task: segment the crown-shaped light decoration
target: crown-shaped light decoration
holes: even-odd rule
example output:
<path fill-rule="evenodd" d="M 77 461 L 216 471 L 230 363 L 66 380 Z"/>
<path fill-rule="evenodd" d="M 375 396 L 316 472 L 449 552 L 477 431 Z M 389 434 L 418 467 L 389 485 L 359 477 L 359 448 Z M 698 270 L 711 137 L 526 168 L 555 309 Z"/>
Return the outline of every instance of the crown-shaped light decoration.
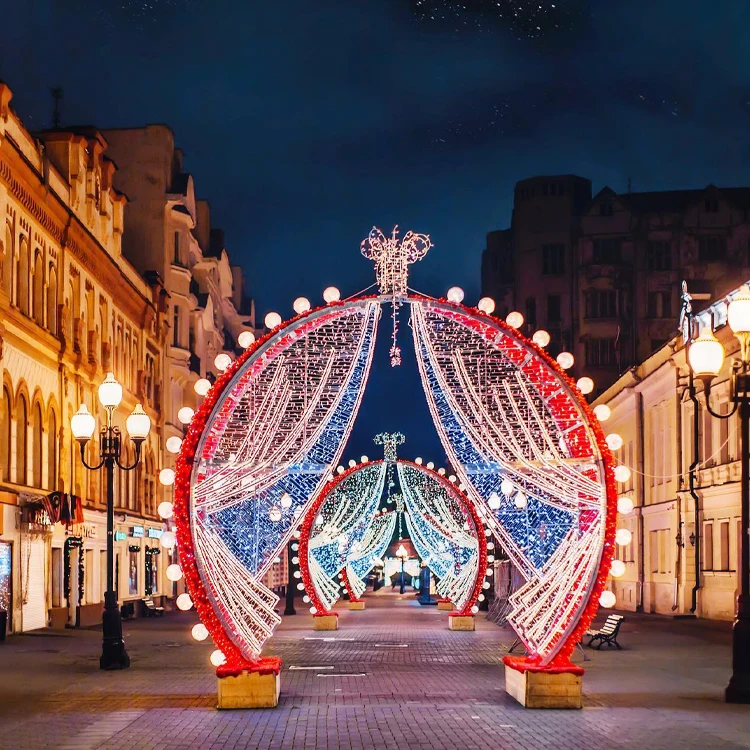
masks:
<path fill-rule="evenodd" d="M 399 432 L 392 433 L 384 432 L 374 436 L 373 442 L 378 445 L 383 445 L 384 455 L 385 462 L 395 462 L 397 459 L 397 446 L 405 443 L 405 436 Z"/>

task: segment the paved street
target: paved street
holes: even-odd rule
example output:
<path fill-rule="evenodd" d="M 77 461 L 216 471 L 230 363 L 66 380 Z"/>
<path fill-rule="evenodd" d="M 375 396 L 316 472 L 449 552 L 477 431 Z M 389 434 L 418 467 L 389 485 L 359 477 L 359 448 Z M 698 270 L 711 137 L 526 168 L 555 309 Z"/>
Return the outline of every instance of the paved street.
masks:
<path fill-rule="evenodd" d="M 6 750 L 21 748 L 248 748 L 343 749 L 372 748 L 428 748 L 436 750 L 474 748 L 650 748 L 750 748 L 750 707 L 726 706 L 721 699 L 729 664 L 729 624 L 628 616 L 622 632 L 623 651 L 588 651 L 584 711 L 531 711 L 522 708 L 504 693 L 502 656 L 513 639 L 511 633 L 479 618 L 477 633 L 450 633 L 446 613 L 418 606 L 410 594 L 401 598 L 389 592 L 368 597 L 366 612 L 342 611 L 338 633 L 314 633 L 309 614 L 286 618 L 267 650 L 283 657 L 282 696 L 278 709 L 222 712 L 215 710 L 215 678 L 208 662 L 211 643 L 196 644 L 189 635 L 193 615 L 172 612 L 162 619 L 125 622 L 126 639 L 134 666 L 122 673 L 102 673 L 97 669 L 99 632 L 86 630 L 14 636 L 0 646 L 0 747 Z"/>

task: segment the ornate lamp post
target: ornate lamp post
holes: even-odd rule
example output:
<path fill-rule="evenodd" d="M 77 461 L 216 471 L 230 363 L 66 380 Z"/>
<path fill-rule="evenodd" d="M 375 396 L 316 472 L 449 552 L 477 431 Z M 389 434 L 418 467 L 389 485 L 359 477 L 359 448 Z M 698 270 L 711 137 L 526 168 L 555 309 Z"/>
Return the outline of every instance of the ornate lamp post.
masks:
<path fill-rule="evenodd" d="M 744 285 L 728 306 L 728 325 L 740 343 L 740 356 L 732 361 L 730 380 L 730 399 L 734 405 L 729 414 L 716 413 L 710 406 L 711 383 L 721 370 L 725 356 L 724 347 L 714 336 L 710 327 L 705 327 L 694 341 L 689 297 L 685 291 L 683 313 L 686 319 L 688 342 L 687 356 L 690 369 L 689 389 L 691 398 L 697 406 L 695 378 L 702 382 L 706 408 L 713 417 L 727 419 L 739 412 L 741 442 L 741 531 L 739 540 L 740 554 L 740 576 L 737 615 L 733 630 L 733 673 L 725 694 L 726 702 L 750 704 L 750 539 L 748 535 L 750 531 L 750 288 Z"/>
<path fill-rule="evenodd" d="M 116 466 L 125 471 L 133 470 L 139 463 L 141 446 L 150 432 L 150 419 L 139 403 L 125 421 L 128 434 L 135 445 L 135 460 L 131 466 L 124 466 L 120 463 L 121 447 L 121 434 L 119 428 L 112 425 L 112 416 L 122 400 L 122 387 L 110 371 L 98 390 L 99 401 L 106 412 L 106 426 L 101 427 L 100 446 L 101 461 L 93 467 L 85 461 L 85 446 L 96 430 L 96 419 L 83 404 L 71 420 L 72 434 L 79 443 L 82 463 L 89 470 L 105 469 L 107 486 L 107 589 L 102 620 L 103 626 L 102 653 L 100 659 L 100 668 L 106 670 L 123 669 L 131 666 L 122 636 L 121 618 L 113 579 L 114 503 L 114 471 Z"/>
<path fill-rule="evenodd" d="M 405 562 L 408 557 L 408 553 L 402 543 L 396 551 L 396 556 L 401 562 L 400 590 L 399 593 L 404 595 L 405 591 Z"/>

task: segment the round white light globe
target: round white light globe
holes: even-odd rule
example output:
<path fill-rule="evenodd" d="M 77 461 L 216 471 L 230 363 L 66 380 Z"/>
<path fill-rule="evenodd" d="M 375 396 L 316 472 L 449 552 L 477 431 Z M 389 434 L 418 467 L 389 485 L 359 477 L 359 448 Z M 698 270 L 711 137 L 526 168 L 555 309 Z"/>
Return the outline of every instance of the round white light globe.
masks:
<path fill-rule="evenodd" d="M 343 466 L 339 465 L 337 468 L 337 473 L 340 475 L 344 473 L 345 472 L 345 468 Z"/>
<path fill-rule="evenodd" d="M 434 466 L 435 466 L 434 462 L 431 461 L 427 463 L 427 469 L 432 470 L 434 470 Z"/>
<path fill-rule="evenodd" d="M 232 363 L 232 358 L 226 353 L 222 352 L 217 355 L 214 360 L 214 364 L 217 369 L 221 372 L 225 371 Z"/>
<path fill-rule="evenodd" d="M 168 501 L 164 501 L 158 505 L 157 511 L 159 516 L 164 519 L 168 519 L 172 517 L 174 512 L 172 503 Z"/>
<path fill-rule="evenodd" d="M 438 473 L 440 476 L 444 476 L 446 473 L 446 472 L 445 468 L 440 467 L 442 468 L 438 469 Z"/>
<path fill-rule="evenodd" d="M 541 348 L 545 348 L 550 342 L 550 334 L 545 330 L 538 330 L 532 335 L 532 340 L 535 344 Z"/>
<path fill-rule="evenodd" d="M 617 465 L 614 470 L 614 474 L 615 480 L 621 483 L 627 482 L 631 476 L 631 470 L 627 466 L 623 465 Z"/>
<path fill-rule="evenodd" d="M 282 496 L 280 500 L 280 504 L 282 508 L 287 509 L 291 507 L 292 503 L 292 498 L 289 494 L 285 492 Z"/>
<path fill-rule="evenodd" d="M 176 602 L 177 607 L 182 611 L 186 611 L 192 608 L 193 603 L 188 593 L 182 593 L 177 597 Z"/>
<path fill-rule="evenodd" d="M 323 298 L 326 303 L 336 302 L 340 300 L 340 293 L 339 289 L 333 286 L 330 286 L 325 289 L 323 293 Z"/>
<path fill-rule="evenodd" d="M 174 547 L 176 543 L 176 537 L 173 531 L 164 531 L 160 538 L 160 542 L 161 546 L 167 548 L 165 549 L 170 549 Z"/>
<path fill-rule="evenodd" d="M 633 509 L 634 505 L 632 499 L 626 496 L 619 496 L 617 503 L 617 509 L 619 513 L 624 514 L 629 514 Z"/>
<path fill-rule="evenodd" d="M 239 334 L 237 341 L 240 347 L 246 349 L 250 347 L 255 341 L 255 336 L 253 332 L 249 331 L 244 331 Z"/>
<path fill-rule="evenodd" d="M 423 464 L 423 460 L 422 457 L 416 457 L 414 462 L 418 465 L 422 465 Z"/>
<path fill-rule="evenodd" d="M 193 387 L 196 394 L 203 396 L 207 395 L 211 387 L 211 383 L 208 379 L 204 378 L 199 378 L 195 383 Z"/>
<path fill-rule="evenodd" d="M 299 297 L 294 300 L 293 304 L 293 308 L 296 314 L 300 315 L 310 310 L 311 306 L 310 302 L 307 298 L 303 297 Z"/>
<path fill-rule="evenodd" d="M 518 329 L 523 325 L 524 321 L 524 316 L 520 312 L 516 311 L 511 311 L 506 318 L 507 325 L 513 328 Z"/>
<path fill-rule="evenodd" d="M 471 611 L 473 614 L 477 614 L 479 612 L 479 608 L 477 605 L 473 605 L 475 606 L 472 606 Z"/>
<path fill-rule="evenodd" d="M 452 474 L 448 477 L 448 478 L 450 482 L 455 484 L 457 480 L 456 476 Z"/>
<path fill-rule="evenodd" d="M 485 581 L 484 583 L 483 581 L 482 588 L 485 590 L 489 589 L 491 585 L 488 581 Z"/>
<path fill-rule="evenodd" d="M 624 562 L 616 559 L 612 561 L 610 570 L 610 574 L 612 577 L 619 578 L 625 573 L 626 567 Z"/>
<path fill-rule="evenodd" d="M 192 419 L 194 415 L 194 411 L 191 407 L 185 406 L 178 411 L 178 420 L 183 424 L 189 424 Z"/>
<path fill-rule="evenodd" d="M 276 312 L 269 312 L 264 319 L 265 326 L 269 329 L 274 329 L 281 324 L 282 320 L 281 316 Z"/>
<path fill-rule="evenodd" d="M 293 577 L 298 579 L 301 578 L 301 572 L 297 570 L 298 571 L 294 571 L 293 576 Z"/>
<path fill-rule="evenodd" d="M 213 666 L 217 667 L 221 666 L 226 662 L 226 658 L 222 651 L 217 649 L 211 653 L 210 657 L 210 661 Z"/>
<path fill-rule="evenodd" d="M 514 503 L 516 508 L 520 509 L 524 509 L 527 505 L 528 501 L 526 495 L 522 492 L 519 491 L 514 498 Z"/>
<path fill-rule="evenodd" d="M 360 461 L 363 463 L 368 463 L 369 461 L 369 460 L 368 456 L 364 455 L 362 457 L 361 455 Z"/>
<path fill-rule="evenodd" d="M 610 450 L 615 451 L 619 450 L 623 444 L 623 439 L 619 434 L 615 433 L 611 433 L 606 436 L 606 442 Z"/>
<path fill-rule="evenodd" d="M 605 608 L 610 608 L 614 606 L 616 602 L 616 598 L 615 594 L 611 591 L 607 590 L 602 593 L 599 600 L 601 606 Z"/>
<path fill-rule="evenodd" d="M 310 613 L 314 615 L 315 614 L 317 613 L 317 609 L 315 606 L 311 606 L 309 609 Z"/>
<path fill-rule="evenodd" d="M 489 297 L 482 297 L 477 304 L 477 308 L 481 311 L 487 314 L 491 314 L 495 309 L 495 303 L 493 299 Z"/>
<path fill-rule="evenodd" d="M 448 301 L 454 303 L 459 304 L 463 301 L 464 297 L 464 290 L 458 286 L 454 286 L 449 289 L 446 295 Z"/>
<path fill-rule="evenodd" d="M 606 421 L 610 418 L 611 414 L 611 410 L 606 404 L 600 404 L 595 406 L 593 410 L 594 414 L 600 422 Z"/>
<path fill-rule="evenodd" d="M 502 493 L 507 497 L 508 497 L 514 492 L 515 488 L 512 482 L 508 479 L 503 479 L 500 488 Z"/>
<path fill-rule="evenodd" d="M 305 589 L 305 587 L 303 583 L 301 582 L 297 584 L 297 589 L 301 591 Z"/>
<path fill-rule="evenodd" d="M 173 454 L 179 453 L 182 444 L 182 440 L 177 436 L 173 436 L 168 438 L 166 442 L 166 447 L 168 451 Z"/>
<path fill-rule="evenodd" d="M 501 499 L 498 494 L 493 492 L 490 496 L 488 500 L 488 505 L 490 509 L 494 510 L 498 510 L 501 506 Z"/>
<path fill-rule="evenodd" d="M 183 576 L 182 570 L 178 564 L 170 564 L 167 568 L 165 572 L 167 579 L 171 581 L 179 581 Z"/>
<path fill-rule="evenodd" d="M 616 531 L 615 540 L 617 544 L 621 546 L 625 546 L 629 544 L 632 540 L 632 534 L 628 529 L 622 528 Z"/>
<path fill-rule="evenodd" d="M 303 596 L 303 602 L 306 603 L 310 603 L 310 598 L 308 595 L 304 595 L 306 596 Z"/>
<path fill-rule="evenodd" d="M 275 523 L 281 520 L 282 516 L 281 512 L 279 508 L 273 505 L 269 511 L 269 520 Z"/>
<path fill-rule="evenodd" d="M 566 370 L 571 368 L 574 364 L 574 356 L 569 352 L 562 352 L 557 356 L 556 360 L 560 367 Z"/>
<path fill-rule="evenodd" d="M 582 394 L 587 395 L 594 390 L 594 381 L 589 377 L 581 377 L 577 382 L 577 386 Z"/>
<path fill-rule="evenodd" d="M 170 486 L 174 484 L 175 478 L 175 473 L 173 469 L 169 468 L 163 468 L 159 473 L 159 480 L 162 485 L 166 486 Z"/>
<path fill-rule="evenodd" d="M 356 466 L 356 462 L 354 459 L 350 459 L 348 463 L 348 465 L 350 468 L 354 468 Z"/>
<path fill-rule="evenodd" d="M 191 630 L 191 634 L 193 638 L 197 641 L 202 641 L 206 640 L 209 634 L 208 630 L 203 623 L 196 623 Z"/>

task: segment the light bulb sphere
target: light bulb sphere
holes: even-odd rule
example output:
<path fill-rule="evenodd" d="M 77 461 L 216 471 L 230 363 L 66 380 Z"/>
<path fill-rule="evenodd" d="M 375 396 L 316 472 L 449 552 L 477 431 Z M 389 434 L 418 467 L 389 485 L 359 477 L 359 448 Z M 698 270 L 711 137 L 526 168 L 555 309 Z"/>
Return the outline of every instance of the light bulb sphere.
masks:
<path fill-rule="evenodd" d="M 145 412 L 141 404 L 138 402 L 133 410 L 126 420 L 126 430 L 131 439 L 136 440 L 145 440 L 150 432 L 151 422 L 150 418 Z"/>
<path fill-rule="evenodd" d="M 159 480 L 162 485 L 166 486 L 170 486 L 174 484 L 175 478 L 175 473 L 173 469 L 169 468 L 165 468 L 160 471 L 159 476 Z"/>
<path fill-rule="evenodd" d="M 628 529 L 623 528 L 616 530 L 615 540 L 618 545 L 623 546 L 629 545 L 632 539 L 632 533 Z"/>
<path fill-rule="evenodd" d="M 309 612 L 314 615 L 315 614 L 317 613 L 317 609 L 314 605 L 309 608 Z"/>
<path fill-rule="evenodd" d="M 329 304 L 336 301 L 340 301 L 340 292 L 338 288 L 333 286 L 329 286 L 324 290 L 323 294 L 323 298 L 325 302 Z"/>
<path fill-rule="evenodd" d="M 187 611 L 191 609 L 193 605 L 192 599 L 190 597 L 188 593 L 183 593 L 178 596 L 176 600 L 176 604 L 179 609 L 183 611 Z"/>
<path fill-rule="evenodd" d="M 255 341 L 255 336 L 253 332 L 249 331 L 242 331 L 238 337 L 237 342 L 241 348 L 246 349 L 250 347 Z"/>
<path fill-rule="evenodd" d="M 477 605 L 473 605 L 471 609 L 471 611 L 473 614 L 477 614 L 479 612 L 479 608 Z"/>
<path fill-rule="evenodd" d="M 178 420 L 183 424 L 189 424 L 193 417 L 195 412 L 191 407 L 185 406 L 178 411 Z"/>
<path fill-rule="evenodd" d="M 610 575 L 615 578 L 619 578 L 625 573 L 626 567 L 624 562 L 616 559 L 612 561 L 610 571 Z"/>
<path fill-rule="evenodd" d="M 348 463 L 348 465 L 350 468 L 354 468 L 356 466 L 356 462 L 354 459 L 350 459 Z"/>
<path fill-rule="evenodd" d="M 423 463 L 423 461 L 422 457 L 419 457 L 415 458 L 415 464 L 420 465 L 424 464 Z"/>
<path fill-rule="evenodd" d="M 623 439 L 619 434 L 615 433 L 611 433 L 606 436 L 605 440 L 608 446 L 612 451 L 616 451 L 622 448 L 623 443 Z"/>
<path fill-rule="evenodd" d="M 343 466 L 339 465 L 336 470 L 339 475 L 343 474 L 345 472 L 345 468 Z"/>
<path fill-rule="evenodd" d="M 526 496 L 523 492 L 518 492 L 515 497 L 514 500 L 515 507 L 519 509 L 524 509 L 527 505 L 528 501 Z"/>
<path fill-rule="evenodd" d="M 301 582 L 296 585 L 298 590 L 303 591 L 305 588 L 304 584 Z"/>
<path fill-rule="evenodd" d="M 293 304 L 293 308 L 296 314 L 300 315 L 310 310 L 311 304 L 309 300 L 305 297 L 299 297 L 294 300 Z"/>
<path fill-rule="evenodd" d="M 106 408 L 117 408 L 122 401 L 123 391 L 122 387 L 115 378 L 113 372 L 108 372 L 106 378 L 100 385 L 98 389 L 98 394 L 101 405 Z"/>
<path fill-rule="evenodd" d="M 308 595 L 304 595 L 303 598 L 303 602 L 306 603 L 310 603 L 311 600 L 309 596 Z"/>
<path fill-rule="evenodd" d="M 217 649 L 211 653 L 210 658 L 210 663 L 215 667 L 222 666 L 226 662 L 226 658 L 222 651 Z"/>
<path fill-rule="evenodd" d="M 557 355 L 556 360 L 560 367 L 565 370 L 570 369 L 574 364 L 575 360 L 573 354 L 569 352 L 564 351 Z"/>
<path fill-rule="evenodd" d="M 607 590 L 602 593 L 599 600 L 600 604 L 603 608 L 609 608 L 613 607 L 616 603 L 616 598 L 615 594 L 611 591 Z"/>
<path fill-rule="evenodd" d="M 227 354 L 222 352 L 217 355 L 214 360 L 214 364 L 217 370 L 223 372 L 231 365 L 232 361 L 231 357 Z"/>
<path fill-rule="evenodd" d="M 369 461 L 369 460 L 368 456 L 364 455 L 360 458 L 361 463 L 368 463 Z"/>
<path fill-rule="evenodd" d="M 269 511 L 269 520 L 275 523 L 281 520 L 282 516 L 281 512 L 279 508 L 274 505 Z"/>
<path fill-rule="evenodd" d="M 174 512 L 173 505 L 170 501 L 164 501 L 159 504 L 157 509 L 158 515 L 163 519 L 168 519 L 172 517 Z"/>
<path fill-rule="evenodd" d="M 580 391 L 583 395 L 587 395 L 593 392 L 595 384 L 593 380 L 589 377 L 581 377 L 577 382 L 577 386 Z"/>
<path fill-rule="evenodd" d="M 550 334 L 545 330 L 538 330 L 532 335 L 532 340 L 535 344 L 541 348 L 547 347 L 550 342 Z"/>
<path fill-rule="evenodd" d="M 514 311 L 510 312 L 506 318 L 506 323 L 511 327 L 517 329 L 523 325 L 524 321 L 524 317 L 519 311 Z"/>
<path fill-rule="evenodd" d="M 282 319 L 279 313 L 275 312 L 270 312 L 265 316 L 264 321 L 265 325 L 268 329 L 273 330 L 282 323 Z"/>
<path fill-rule="evenodd" d="M 195 383 L 193 387 L 196 394 L 200 396 L 206 396 L 210 390 L 211 384 L 209 380 L 205 378 L 199 378 Z"/>
<path fill-rule="evenodd" d="M 490 496 L 488 501 L 488 505 L 491 510 L 498 510 L 501 506 L 501 499 L 498 494 L 493 492 Z"/>
<path fill-rule="evenodd" d="M 93 435 L 96 428 L 96 419 L 89 411 L 85 404 L 81 404 L 78 410 L 71 419 L 71 430 L 75 438 L 89 440 Z"/>
<path fill-rule="evenodd" d="M 617 508 L 619 513 L 624 514 L 629 514 L 633 509 L 634 505 L 632 499 L 626 496 L 619 496 L 617 503 Z"/>
<path fill-rule="evenodd" d="M 481 311 L 489 315 L 493 313 L 495 309 L 495 303 L 493 299 L 489 297 L 482 297 L 477 304 L 477 308 Z"/>
<path fill-rule="evenodd" d="M 728 308 L 728 324 L 733 332 L 737 334 L 750 333 L 750 287 L 743 285 L 738 292 L 730 302 Z"/>
<path fill-rule="evenodd" d="M 611 415 L 611 409 L 605 404 L 600 404 L 594 407 L 593 412 L 597 419 L 601 422 L 607 421 Z"/>
<path fill-rule="evenodd" d="M 615 467 L 614 474 L 615 480 L 621 483 L 627 482 L 631 476 L 631 470 L 626 466 L 621 464 Z"/>
<path fill-rule="evenodd" d="M 725 356 L 724 347 L 715 337 L 710 327 L 704 327 L 700 334 L 690 345 L 688 356 L 690 367 L 697 376 L 706 376 L 715 377 L 721 370 Z"/>
<path fill-rule="evenodd" d="M 182 445 L 182 440 L 176 436 L 172 436 L 167 439 L 166 444 L 167 451 L 173 454 L 179 453 Z"/>
<path fill-rule="evenodd" d="M 447 292 L 446 297 L 450 302 L 454 303 L 459 304 L 463 301 L 464 297 L 464 291 L 461 287 L 455 286 L 450 288 Z"/>
<path fill-rule="evenodd" d="M 455 484 L 457 480 L 456 476 L 452 474 L 448 477 L 448 478 L 450 482 Z"/>
<path fill-rule="evenodd" d="M 282 508 L 287 509 L 291 507 L 292 503 L 292 498 L 289 494 L 285 492 L 282 496 L 280 500 L 280 504 Z"/>
<path fill-rule="evenodd" d="M 203 641 L 207 639 L 209 634 L 208 630 L 203 623 L 196 623 L 191 630 L 191 634 L 193 638 L 197 641 Z"/>
<path fill-rule="evenodd" d="M 173 582 L 179 581 L 183 576 L 182 570 L 178 564 L 170 564 L 165 571 L 167 579 Z"/>
<path fill-rule="evenodd" d="M 434 466 L 435 466 L 434 462 L 431 461 L 427 463 L 427 469 L 432 470 L 434 470 Z"/>
<path fill-rule="evenodd" d="M 513 493 L 515 488 L 512 482 L 508 479 L 503 479 L 500 486 L 501 491 L 507 498 Z"/>
<path fill-rule="evenodd" d="M 446 473 L 446 472 L 445 468 L 440 467 L 442 468 L 438 469 L 438 473 L 440 476 L 444 476 Z"/>
<path fill-rule="evenodd" d="M 173 548 L 176 543 L 176 537 L 173 531 L 164 531 L 160 538 L 160 544 L 167 549 Z"/>

